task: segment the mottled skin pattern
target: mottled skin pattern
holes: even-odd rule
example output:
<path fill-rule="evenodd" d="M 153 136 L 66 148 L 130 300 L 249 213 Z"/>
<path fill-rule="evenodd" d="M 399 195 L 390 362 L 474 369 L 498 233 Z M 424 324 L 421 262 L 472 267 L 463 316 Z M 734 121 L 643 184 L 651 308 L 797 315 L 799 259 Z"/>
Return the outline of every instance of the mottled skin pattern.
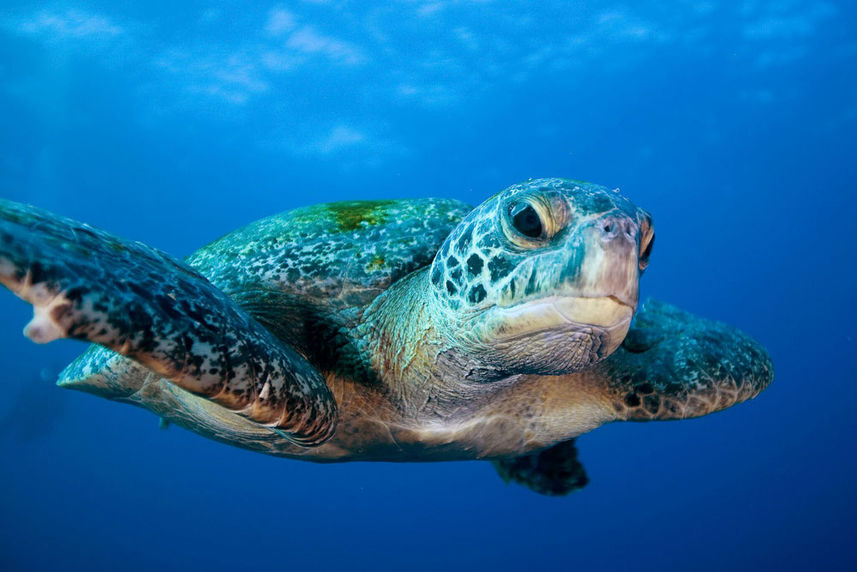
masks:
<path fill-rule="evenodd" d="M 313 443 L 325 440 L 333 431 L 336 405 L 322 377 L 303 357 L 281 342 L 214 286 L 190 268 L 145 245 L 118 240 L 108 234 L 44 212 L 4 201 L 0 206 L 4 218 L 0 233 L 0 282 L 34 305 L 37 311 L 25 334 L 39 342 L 65 337 L 92 341 L 122 353 L 175 383 L 258 422 L 282 428 L 294 442 Z"/>
<path fill-rule="evenodd" d="M 25 333 L 38 342 L 68 336 L 97 342 L 62 374 L 59 384 L 148 408 L 161 417 L 219 441 L 270 454 L 321 461 L 495 459 L 502 476 L 546 494 L 564 494 L 585 484 L 585 473 L 576 458 L 573 437 L 613 420 L 679 419 L 704 415 L 754 396 L 770 382 L 773 370 L 763 349 L 735 329 L 699 318 L 659 302 L 647 302 L 630 328 L 638 297 L 638 279 L 647 264 L 654 233 L 650 216 L 613 190 L 564 179 L 541 179 L 510 187 L 474 209 L 449 200 L 361 201 L 305 207 L 253 223 L 197 251 L 182 264 L 155 250 L 28 207 L 0 201 L 0 281 L 35 307 L 35 316 Z"/>

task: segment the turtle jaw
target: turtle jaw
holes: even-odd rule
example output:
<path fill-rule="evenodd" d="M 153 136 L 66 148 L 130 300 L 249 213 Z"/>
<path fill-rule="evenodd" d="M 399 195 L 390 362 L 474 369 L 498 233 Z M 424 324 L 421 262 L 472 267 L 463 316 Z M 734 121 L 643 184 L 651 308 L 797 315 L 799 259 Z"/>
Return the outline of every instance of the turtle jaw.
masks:
<path fill-rule="evenodd" d="M 485 368 L 507 374 L 522 373 L 546 375 L 561 375 L 580 371 L 602 360 L 617 350 L 627 334 L 638 303 L 640 274 L 636 242 L 623 234 L 602 241 L 603 228 L 608 222 L 616 227 L 629 221 L 612 216 L 588 223 L 580 234 L 581 242 L 572 237 L 560 248 L 531 257 L 520 265 L 513 276 L 503 284 L 491 289 L 487 300 L 494 303 L 472 310 L 463 316 L 455 335 L 463 339 L 464 346 L 480 356 Z"/>
<path fill-rule="evenodd" d="M 507 307 L 497 307 L 490 310 L 486 332 L 490 339 L 505 342 L 521 338 L 544 331 L 570 329 L 594 329 L 610 333 L 617 332 L 618 338 L 613 349 L 621 342 L 627 332 L 637 304 L 625 302 L 615 295 L 591 297 L 571 296 L 553 296 L 525 302 Z"/>
<path fill-rule="evenodd" d="M 505 307 L 496 306 L 486 311 L 478 318 L 463 328 L 465 344 L 480 355 L 485 365 L 499 371 L 548 375 L 568 374 L 587 368 L 612 354 L 621 344 L 629 329 L 637 301 L 624 301 L 615 296 L 571 296 L 555 295 L 536 299 Z"/>

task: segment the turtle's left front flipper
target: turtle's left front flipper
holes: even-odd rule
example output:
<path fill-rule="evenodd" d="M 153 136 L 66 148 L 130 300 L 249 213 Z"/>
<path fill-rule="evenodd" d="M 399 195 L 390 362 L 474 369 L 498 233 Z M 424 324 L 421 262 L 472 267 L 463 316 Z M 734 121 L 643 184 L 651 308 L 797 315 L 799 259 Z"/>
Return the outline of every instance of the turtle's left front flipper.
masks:
<path fill-rule="evenodd" d="M 769 385 L 773 378 L 773 365 L 765 349 L 753 339 L 731 326 L 699 317 L 669 304 L 649 299 L 637 315 L 634 323 L 619 350 L 593 368 L 593 373 L 604 382 L 605 397 L 612 402 L 617 419 L 638 421 L 682 419 L 697 417 L 721 410 L 756 396 Z"/>
<path fill-rule="evenodd" d="M 549 415 L 578 418 L 590 411 L 604 411 L 604 417 L 598 417 L 597 425 L 609 420 L 649 421 L 693 418 L 724 409 L 755 396 L 769 385 L 773 377 L 773 368 L 769 356 L 757 342 L 731 326 L 704 319 L 665 303 L 651 300 L 642 307 L 622 345 L 615 353 L 589 370 L 552 378 L 555 387 L 568 388 L 569 393 L 559 392 L 558 407 L 547 409 Z M 570 493 L 586 484 L 587 480 L 572 439 L 520 457 L 493 461 L 503 480 L 514 481 L 542 494 L 561 495 Z M 582 400 L 586 407 L 580 408 L 581 396 L 594 396 L 590 401 Z"/>
<path fill-rule="evenodd" d="M 322 376 L 301 356 L 280 341 L 205 278 L 186 265 L 153 248 L 114 237 L 106 232 L 24 205 L 0 200 L 0 282 L 34 307 L 34 316 L 23 333 L 40 344 L 64 337 L 92 341 L 131 358 L 175 384 L 256 421 L 280 429 L 299 445 L 315 445 L 324 441 L 332 434 L 336 419 L 336 404 Z"/>

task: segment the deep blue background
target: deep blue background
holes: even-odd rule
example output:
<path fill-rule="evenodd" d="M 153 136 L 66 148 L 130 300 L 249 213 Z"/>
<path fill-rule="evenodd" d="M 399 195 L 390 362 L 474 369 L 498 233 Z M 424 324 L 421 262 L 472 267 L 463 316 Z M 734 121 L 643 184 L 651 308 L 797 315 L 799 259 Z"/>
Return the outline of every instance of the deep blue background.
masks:
<path fill-rule="evenodd" d="M 444 196 L 475 202 L 526 177 L 567 176 L 615 186 L 655 215 L 658 240 L 643 292 L 742 327 L 770 348 L 777 380 L 759 399 L 707 418 L 675 423 L 621 424 L 604 427 L 578 441 L 592 484 L 566 499 L 545 498 L 501 482 L 487 463 L 316 465 L 267 457 L 217 444 L 176 428 L 160 432 L 153 414 L 53 387 L 53 375 L 84 346 L 67 340 L 39 348 L 19 335 L 31 309 L 8 293 L 0 292 L 0 563 L 2 569 L 103 568 L 174 570 L 210 568 L 426 570 L 442 569 L 826 569 L 856 566 L 854 411 L 857 400 L 855 321 L 857 198 L 857 20 L 849 2 L 774 1 L 716 2 L 403 2 L 393 8 L 362 2 L 311 1 L 276 4 L 151 2 L 121 9 L 109 2 L 6 2 L 0 9 L 0 196 L 35 204 L 181 255 L 250 220 L 308 203 L 353 198 Z"/>

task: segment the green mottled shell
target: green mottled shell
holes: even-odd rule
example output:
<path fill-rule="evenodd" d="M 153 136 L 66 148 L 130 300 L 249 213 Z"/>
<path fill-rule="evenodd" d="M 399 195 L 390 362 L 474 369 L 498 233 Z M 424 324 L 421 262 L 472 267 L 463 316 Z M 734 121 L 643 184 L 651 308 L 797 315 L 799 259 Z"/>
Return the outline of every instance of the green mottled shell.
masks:
<path fill-rule="evenodd" d="M 445 238 L 472 208 L 458 201 L 439 199 L 411 199 L 405 200 L 354 201 L 321 204 L 300 208 L 254 222 L 223 237 L 194 253 L 187 261 L 270 329 L 296 347 L 304 348 L 318 327 L 329 329 L 347 325 L 379 294 L 401 277 L 430 263 Z"/>

